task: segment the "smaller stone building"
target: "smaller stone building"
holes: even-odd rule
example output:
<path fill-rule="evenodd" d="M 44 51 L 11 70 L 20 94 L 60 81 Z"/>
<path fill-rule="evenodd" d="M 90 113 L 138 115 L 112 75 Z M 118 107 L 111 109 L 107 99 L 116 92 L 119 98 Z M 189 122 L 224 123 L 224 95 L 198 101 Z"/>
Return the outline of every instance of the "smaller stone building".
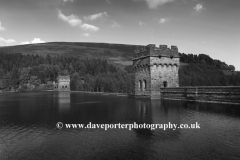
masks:
<path fill-rule="evenodd" d="M 70 91 L 70 76 L 58 76 L 57 81 L 57 82 L 54 86 L 54 90 L 61 91 Z"/>

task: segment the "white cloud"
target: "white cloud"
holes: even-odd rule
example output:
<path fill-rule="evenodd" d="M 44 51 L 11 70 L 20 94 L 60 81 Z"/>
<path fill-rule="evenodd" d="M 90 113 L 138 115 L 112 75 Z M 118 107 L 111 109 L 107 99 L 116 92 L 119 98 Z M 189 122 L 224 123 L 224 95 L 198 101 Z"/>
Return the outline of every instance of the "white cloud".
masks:
<path fill-rule="evenodd" d="M 68 23 L 72 26 L 77 26 L 81 24 L 82 22 L 82 20 L 77 17 L 77 16 L 73 14 L 69 16 L 66 16 L 63 14 L 62 13 L 58 8 L 58 18 Z"/>
<path fill-rule="evenodd" d="M 113 24 L 110 26 L 113 28 L 117 27 L 117 28 L 121 27 L 117 22 L 113 21 Z"/>
<path fill-rule="evenodd" d="M 140 21 L 139 22 L 140 27 L 141 26 L 146 25 L 144 22 Z"/>
<path fill-rule="evenodd" d="M 80 25 L 80 29 L 81 28 L 84 30 L 94 31 L 98 31 L 100 29 L 98 27 L 88 24 L 84 23 L 83 25 Z"/>
<path fill-rule="evenodd" d="M 176 0 L 132 0 L 136 2 L 145 1 L 150 9 L 154 9 L 159 8 L 157 7 L 167 3 L 173 2 Z"/>
<path fill-rule="evenodd" d="M 197 12 L 201 12 L 204 8 L 202 4 L 197 4 L 194 8 L 195 11 Z"/>
<path fill-rule="evenodd" d="M 110 0 L 106 0 L 107 3 L 111 4 L 111 1 Z"/>
<path fill-rule="evenodd" d="M 40 43 L 45 43 L 45 41 L 44 41 L 39 38 L 34 38 L 31 42 L 27 41 L 19 43 L 23 45 L 25 44 L 29 44 Z"/>
<path fill-rule="evenodd" d="M 102 12 L 104 13 L 100 13 L 87 16 L 84 17 L 85 20 L 91 20 L 91 21 L 99 19 L 103 19 L 103 18 L 108 16 L 107 12 Z"/>
<path fill-rule="evenodd" d="M 1 37 L 0 38 L 0 42 L 2 42 L 8 44 L 16 42 L 14 39 L 5 39 Z"/>
<path fill-rule="evenodd" d="M 32 45 L 34 43 L 45 43 L 45 41 L 44 41 L 39 38 L 33 38 L 35 39 L 31 41 Z"/>
<path fill-rule="evenodd" d="M 83 35 L 87 37 L 91 36 L 90 35 L 89 33 L 84 33 Z"/>
<path fill-rule="evenodd" d="M 79 27 L 84 30 L 87 31 L 85 30 L 92 31 L 98 31 L 99 29 L 99 28 L 93 25 L 87 24 L 85 23 L 75 15 L 65 16 L 58 8 L 58 18 L 64 21 L 65 22 L 69 23 L 71 26 L 75 27 Z M 98 18 L 99 18 L 99 14 L 95 14 L 97 15 L 92 15 L 88 18 L 90 18 L 90 20 L 94 20 Z M 107 13 L 105 12 L 101 14 L 107 15 Z"/>
<path fill-rule="evenodd" d="M 26 44 L 30 44 L 30 42 L 28 41 L 24 41 L 26 42 L 22 42 L 19 44 L 25 45 Z"/>
<path fill-rule="evenodd" d="M 63 0 L 64 3 L 69 2 L 74 2 L 74 0 Z"/>
<path fill-rule="evenodd" d="M 0 24 L 0 31 L 2 31 L 7 30 L 5 28 L 1 26 L 1 21 Z"/>
<path fill-rule="evenodd" d="M 161 24 L 165 23 L 169 20 L 165 18 L 161 18 L 159 21 L 160 25 Z"/>

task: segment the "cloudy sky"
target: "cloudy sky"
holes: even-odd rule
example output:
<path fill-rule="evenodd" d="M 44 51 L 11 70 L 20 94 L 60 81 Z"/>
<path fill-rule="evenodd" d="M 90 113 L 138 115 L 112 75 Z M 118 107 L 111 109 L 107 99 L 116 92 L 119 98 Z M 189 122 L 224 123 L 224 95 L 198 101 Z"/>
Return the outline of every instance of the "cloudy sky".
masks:
<path fill-rule="evenodd" d="M 240 0 L 0 0 L 0 46 L 59 41 L 78 42 L 99 42 L 146 45 L 151 43 L 157 45 L 162 44 L 173 45 L 177 45 L 180 52 L 197 54 L 202 53 L 210 55 L 212 58 L 224 61 L 228 64 L 233 64 L 240 71 Z"/>

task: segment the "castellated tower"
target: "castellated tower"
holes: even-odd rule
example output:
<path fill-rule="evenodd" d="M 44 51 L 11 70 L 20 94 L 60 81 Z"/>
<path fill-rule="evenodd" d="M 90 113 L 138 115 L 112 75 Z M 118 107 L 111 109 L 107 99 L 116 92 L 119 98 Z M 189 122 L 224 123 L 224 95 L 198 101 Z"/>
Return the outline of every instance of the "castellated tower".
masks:
<path fill-rule="evenodd" d="M 133 65 L 135 76 L 135 98 L 143 98 L 160 99 L 160 88 L 165 87 L 179 87 L 179 81 L 178 72 L 180 64 L 179 60 L 178 49 L 176 46 L 171 46 L 171 49 L 166 47 L 168 45 L 160 45 L 158 49 L 154 44 L 150 44 L 145 47 L 135 50 L 133 58 Z"/>

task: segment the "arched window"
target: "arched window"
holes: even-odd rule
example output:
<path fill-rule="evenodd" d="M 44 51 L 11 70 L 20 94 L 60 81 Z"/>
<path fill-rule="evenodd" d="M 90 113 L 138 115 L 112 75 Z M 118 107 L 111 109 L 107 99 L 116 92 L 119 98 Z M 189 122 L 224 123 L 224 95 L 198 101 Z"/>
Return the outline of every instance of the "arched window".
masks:
<path fill-rule="evenodd" d="M 164 87 L 167 87 L 167 81 L 164 81 L 163 84 Z"/>
<path fill-rule="evenodd" d="M 146 91 L 146 87 L 147 85 L 146 80 L 143 80 L 143 91 Z"/>
<path fill-rule="evenodd" d="M 139 90 L 142 91 L 142 82 L 143 81 L 139 80 Z"/>

